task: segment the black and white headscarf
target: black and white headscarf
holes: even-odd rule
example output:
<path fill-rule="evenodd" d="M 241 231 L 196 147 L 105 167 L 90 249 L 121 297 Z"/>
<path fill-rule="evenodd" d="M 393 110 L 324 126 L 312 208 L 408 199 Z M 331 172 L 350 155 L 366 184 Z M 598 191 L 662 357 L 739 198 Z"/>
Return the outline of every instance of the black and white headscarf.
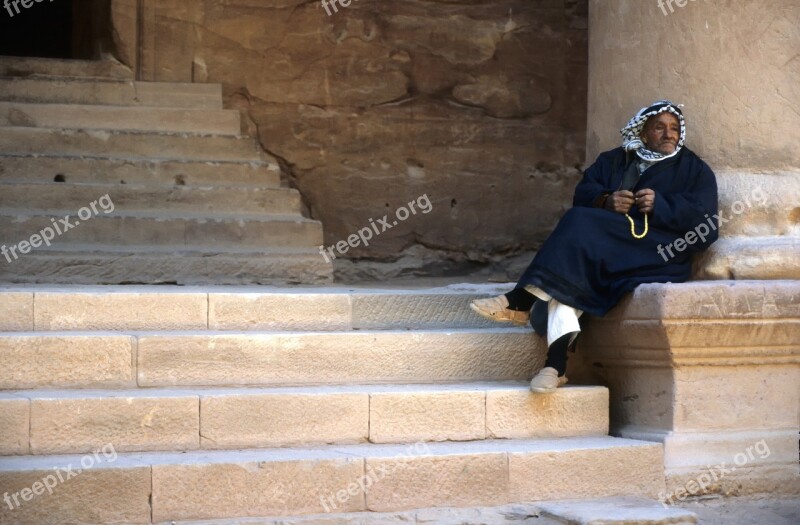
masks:
<path fill-rule="evenodd" d="M 667 100 L 660 100 L 640 110 L 621 131 L 623 138 L 623 146 L 626 151 L 635 151 L 640 158 L 647 162 L 652 163 L 667 159 L 677 155 L 685 144 L 686 131 L 685 122 L 680 106 L 673 103 Z M 678 118 L 680 125 L 680 137 L 674 152 L 667 155 L 649 150 L 645 146 L 641 139 L 641 134 L 648 119 L 663 112 L 669 112 L 673 114 Z"/>

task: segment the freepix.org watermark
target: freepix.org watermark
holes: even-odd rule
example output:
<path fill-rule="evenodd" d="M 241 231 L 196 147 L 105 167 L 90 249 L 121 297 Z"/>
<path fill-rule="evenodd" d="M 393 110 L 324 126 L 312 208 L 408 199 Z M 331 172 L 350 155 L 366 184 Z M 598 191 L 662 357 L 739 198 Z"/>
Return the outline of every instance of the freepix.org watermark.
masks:
<path fill-rule="evenodd" d="M 52 473 L 35 482 L 30 486 L 10 494 L 6 491 L 3 496 L 3 500 L 10 510 L 17 510 L 24 502 L 28 502 L 41 495 L 46 491 L 50 496 L 60 483 L 64 483 L 101 463 L 113 463 L 117 458 L 117 454 L 112 443 L 110 443 L 81 458 L 80 468 L 73 469 L 73 465 L 69 464 L 66 468 L 54 468 Z"/>
<path fill-rule="evenodd" d="M 79 220 L 74 220 L 69 214 L 62 219 L 51 218 L 52 225 L 46 227 L 36 234 L 34 234 L 27 240 L 22 241 L 15 245 L 8 247 L 4 245 L 0 246 L 0 251 L 9 264 L 18 259 L 20 255 L 25 255 L 44 244 L 49 247 L 55 238 L 78 226 L 81 221 L 88 221 L 99 214 L 98 205 L 105 214 L 113 213 L 115 206 L 109 195 L 107 194 L 92 202 L 86 207 L 82 207 L 77 213 Z"/>
<path fill-rule="evenodd" d="M 688 231 L 684 236 L 679 238 L 665 246 L 659 244 L 656 249 L 666 263 L 671 258 L 677 257 L 675 252 L 683 252 L 689 245 L 693 245 L 699 240 L 704 244 L 707 236 L 713 231 L 715 231 L 723 224 L 729 222 L 737 215 L 741 215 L 746 210 L 752 208 L 754 203 L 760 206 L 765 206 L 768 200 L 768 196 L 760 187 L 756 187 L 749 197 L 734 202 L 730 207 L 731 214 L 726 218 L 722 209 L 719 213 L 712 216 L 705 214 L 706 221 L 699 224 L 692 230 Z"/>
<path fill-rule="evenodd" d="M 707 465 L 707 470 L 695 478 L 686 482 L 684 486 L 677 489 L 676 491 L 668 493 L 662 492 L 659 493 L 659 500 L 664 508 L 674 503 L 675 498 L 683 502 L 689 496 L 704 492 L 712 483 L 723 479 L 726 475 L 736 471 L 738 467 L 742 467 L 754 460 L 757 454 L 759 459 L 763 460 L 769 457 L 771 454 L 770 448 L 764 439 L 763 439 L 747 447 L 744 452 L 739 452 L 734 456 L 733 461 L 735 465 L 729 466 L 726 462 L 713 466 Z"/>
<path fill-rule="evenodd" d="M 689 2 L 693 2 L 697 0 L 657 0 L 658 7 L 660 8 L 664 16 L 674 13 L 675 11 L 673 4 L 680 8 L 685 7 Z M 666 10 L 669 9 L 669 12 Z"/>
<path fill-rule="evenodd" d="M 46 0 L 4 0 L 3 6 L 12 18 L 17 14 L 21 14 L 20 8 L 20 4 L 23 8 L 27 9 L 31 7 L 36 3 L 40 3 Z M 49 0 L 50 3 L 55 0 Z"/>
<path fill-rule="evenodd" d="M 353 1 L 359 1 L 357 0 L 321 0 L 321 5 L 325 10 L 328 16 L 332 16 L 333 13 L 338 13 L 337 3 L 344 8 L 349 7 Z"/>
<path fill-rule="evenodd" d="M 385 215 L 376 221 L 371 218 L 369 220 L 370 225 L 360 229 L 357 234 L 352 234 L 348 236 L 346 241 L 342 240 L 326 248 L 323 246 L 319 246 L 320 253 L 327 263 L 337 257 L 334 250 L 343 256 L 351 248 L 355 248 L 361 245 L 369 246 L 369 241 L 375 236 L 379 235 L 406 220 L 412 215 L 416 214 L 418 210 L 425 214 L 429 213 L 434 209 L 426 193 L 416 199 L 409 202 L 406 207 L 401 207 L 396 210 L 395 215 L 396 219 L 391 222 L 389 220 L 389 216 Z"/>

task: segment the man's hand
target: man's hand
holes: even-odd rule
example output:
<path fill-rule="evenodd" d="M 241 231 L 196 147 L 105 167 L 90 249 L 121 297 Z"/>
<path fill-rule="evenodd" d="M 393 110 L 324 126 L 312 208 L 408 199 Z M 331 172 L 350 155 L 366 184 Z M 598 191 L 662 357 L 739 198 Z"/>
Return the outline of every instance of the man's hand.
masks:
<path fill-rule="evenodd" d="M 605 207 L 607 210 L 622 214 L 628 213 L 635 201 L 635 197 L 632 192 L 625 190 L 620 190 L 609 195 L 605 202 Z"/>
<path fill-rule="evenodd" d="M 650 189 L 643 189 L 638 191 L 635 195 L 635 203 L 639 211 L 643 214 L 652 213 L 654 206 L 655 194 L 654 190 Z"/>

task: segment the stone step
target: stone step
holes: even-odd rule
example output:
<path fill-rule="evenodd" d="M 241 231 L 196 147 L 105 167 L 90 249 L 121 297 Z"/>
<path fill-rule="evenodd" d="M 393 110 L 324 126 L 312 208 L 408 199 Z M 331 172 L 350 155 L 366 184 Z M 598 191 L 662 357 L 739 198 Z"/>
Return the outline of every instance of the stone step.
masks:
<path fill-rule="evenodd" d="M 538 504 L 542 517 L 555 519 L 557 523 L 568 525 L 629 525 L 634 523 L 638 525 L 692 525 L 697 523 L 697 516 L 692 512 L 684 509 L 665 506 L 656 501 L 633 497 L 614 497 L 581 501 L 562 501 L 546 502 Z"/>
<path fill-rule="evenodd" d="M 232 249 L 309 248 L 322 244 L 322 228 L 319 222 L 306 219 L 300 216 L 280 215 L 244 216 L 221 218 L 192 217 L 187 214 L 174 213 L 169 216 L 163 213 L 133 214 L 110 213 L 110 207 L 104 208 L 97 206 L 98 214 L 94 214 L 90 208 L 87 221 L 74 212 L 69 221 L 71 227 L 58 221 L 66 221 L 63 215 L 12 215 L 0 214 L 0 240 L 10 246 L 29 241 L 33 236 L 57 224 L 59 228 L 51 245 L 57 249 L 64 250 L 69 244 L 131 246 L 167 246 L 174 250 L 183 247 L 218 249 L 228 247 Z M 45 248 L 40 239 L 40 246 L 32 250 Z M 19 256 L 24 256 L 25 252 L 17 252 Z"/>
<path fill-rule="evenodd" d="M 315 249 L 272 248 L 265 250 L 228 250 L 221 248 L 197 249 L 189 248 L 181 250 L 168 246 L 160 248 L 152 246 L 110 246 L 69 244 L 57 249 L 38 249 L 8 264 L 6 258 L 0 258 L 0 283 L 39 283 L 73 285 L 119 284 L 246 285 L 322 284 L 333 282 L 332 265 L 324 260 Z"/>
<path fill-rule="evenodd" d="M 139 184 L 91 184 L 57 183 L 33 184 L 0 182 L 0 207 L 5 215 L 37 213 L 72 213 L 106 195 L 113 204 L 114 212 L 125 214 L 143 212 L 187 213 L 191 216 L 230 216 L 232 211 L 242 214 L 257 215 L 300 215 L 301 207 L 300 193 L 293 189 L 268 187 L 262 188 L 225 187 L 154 186 Z M 108 201 L 102 201 L 109 207 Z"/>
<path fill-rule="evenodd" d="M 279 187 L 281 182 L 280 168 L 274 160 L 258 161 L 181 161 L 114 158 L 91 158 L 63 156 L 13 156 L 0 153 L 0 182 L 41 183 L 62 180 L 69 183 L 143 184 L 163 186 L 198 186 Z"/>
<path fill-rule="evenodd" d="M 608 391 L 603 387 L 565 387 L 550 395 L 531 394 L 527 383 L 471 383 L 448 385 L 395 385 L 232 389 L 147 389 L 116 391 L 17 391 L 0 394 L 0 414 L 4 414 L 7 446 L 0 442 L 0 455 L 84 454 L 111 442 L 118 452 L 242 449 L 358 443 L 399 443 L 597 436 L 608 435 Z"/>
<path fill-rule="evenodd" d="M 8 286 L 0 289 L 0 331 L 174 331 L 197 330 L 232 331 L 312 331 L 474 329 L 486 328 L 499 329 L 512 327 L 486 320 L 470 310 L 469 302 L 474 299 L 500 294 L 512 287 L 511 283 L 480 285 L 462 284 L 436 288 L 386 289 L 358 289 L 343 287 L 308 288 L 217 286 L 197 287 L 161 286 L 157 288 L 144 286 Z M 9 266 L 23 265 L 35 252 Z M 324 260 L 316 253 L 319 263 Z"/>
<path fill-rule="evenodd" d="M 0 152 L 15 155 L 33 155 L 80 156 L 96 158 L 109 158 L 140 160 L 240 161 L 257 161 L 266 160 L 258 143 L 251 137 L 209 136 L 98 131 L 57 130 L 23 127 L 0 127 Z"/>
<path fill-rule="evenodd" d="M 415 331 L 391 331 L 239 333 L 209 332 L 110 333 L 96 332 L 0 332 L 0 390 L 49 388 L 112 388 L 198 386 L 283 386 L 332 384 L 421 383 L 483 381 L 528 380 L 543 366 L 546 349 L 543 340 L 527 329 L 485 329 L 451 331 L 437 330 Z"/>
<path fill-rule="evenodd" d="M 222 89 L 220 84 L 177 83 L 99 80 L 72 78 L 34 78 L 26 77 L 6 78 L 0 77 L 0 100 L 18 102 L 64 104 L 123 106 L 140 106 L 219 110 L 223 108 Z"/>
<path fill-rule="evenodd" d="M 606 437 L 522 440 L 490 440 L 459 443 L 416 443 L 412 445 L 347 445 L 316 448 L 225 451 L 196 451 L 180 453 L 118 453 L 110 443 L 96 453 L 84 455 L 0 458 L 0 492 L 17 496 L 18 506 L 0 505 L 0 522 L 48 524 L 55 523 L 157 523 L 183 520 L 226 519 L 262 516 L 292 516 L 338 512 L 386 512 L 429 507 L 467 507 L 500 505 L 513 502 L 605 497 L 625 495 L 655 498 L 664 488 L 661 444 Z M 55 488 L 45 496 L 45 483 Z"/>
<path fill-rule="evenodd" d="M 172 108 L 132 107 L 66 104 L 39 104 L 0 101 L 0 127 L 18 127 L 87 130 L 138 131 L 161 133 L 183 133 L 203 135 L 220 135 L 239 136 L 241 131 L 240 112 L 233 110 L 220 110 Z"/>
<path fill-rule="evenodd" d="M 50 77 L 132 80 L 134 75 L 131 69 L 118 62 L 107 60 L 82 60 L 0 56 L 0 77 L 25 77 L 29 78 Z"/>
<path fill-rule="evenodd" d="M 494 525 L 691 525 L 699 522 L 693 512 L 679 508 L 663 508 L 659 503 L 649 499 L 622 496 L 616 497 L 581 500 L 568 500 L 534 503 L 516 503 L 491 507 L 432 507 L 408 511 L 332 513 L 290 517 L 241 518 L 234 521 L 224 520 L 180 521 L 181 525 L 406 525 L 410 523 L 420 523 L 440 525 L 463 525 L 467 524 Z"/>

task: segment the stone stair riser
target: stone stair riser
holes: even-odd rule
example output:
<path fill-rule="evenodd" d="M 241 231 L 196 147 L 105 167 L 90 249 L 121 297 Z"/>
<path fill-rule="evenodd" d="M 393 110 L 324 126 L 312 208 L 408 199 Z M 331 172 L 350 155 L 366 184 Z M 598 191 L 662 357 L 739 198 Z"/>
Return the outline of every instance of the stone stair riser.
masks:
<path fill-rule="evenodd" d="M 555 444 L 523 450 L 509 450 L 501 443 L 478 449 L 457 450 L 416 444 L 400 450 L 337 454 L 318 453 L 299 459 L 274 457 L 267 451 L 250 459 L 226 460 L 225 456 L 187 457 L 180 461 L 161 461 L 148 465 L 148 456 L 125 458 L 88 470 L 58 486 L 54 495 L 44 494 L 16 510 L 0 509 L 0 520 L 12 516 L 20 523 L 55 523 L 53 512 L 61 522 L 86 520 L 87 504 L 79 495 L 92 493 L 92 500 L 109 493 L 113 487 L 126 496 L 111 499 L 118 504 L 111 508 L 101 504 L 91 506 L 96 524 L 114 519 L 137 523 L 223 518 L 320 514 L 328 512 L 389 511 L 438 506 L 498 505 L 511 502 L 624 495 L 654 497 L 664 488 L 660 446 L 605 438 L 590 446 Z M 13 494 L 54 472 L 49 470 L 8 471 L 0 472 L 0 490 Z M 79 464 L 80 456 L 68 456 L 52 465 Z M 152 501 L 152 515 L 147 502 Z"/>
<path fill-rule="evenodd" d="M 77 78 L 69 79 L 0 78 L 0 100 L 35 103 L 73 104 L 90 105 L 160 107 L 218 110 L 223 107 L 221 84 L 189 84 L 122 81 L 95 81 Z"/>
<path fill-rule="evenodd" d="M 5 259 L 0 259 L 0 282 L 31 284 L 39 283 L 77 285 L 117 284 L 126 283 L 197 285 L 271 285 L 302 284 L 328 284 L 333 281 L 332 266 L 321 258 L 316 250 L 298 250 L 296 254 L 283 250 L 264 248 L 250 252 L 227 251 L 224 247 L 208 252 L 194 250 L 148 253 L 140 247 L 131 247 L 131 251 L 110 250 L 103 251 L 104 246 L 94 246 L 95 252 L 90 249 L 74 251 L 42 251 L 34 252 L 7 265 Z"/>
<path fill-rule="evenodd" d="M 192 186 L 227 186 L 267 188 L 280 186 L 280 170 L 277 164 L 270 162 L 211 162 L 142 160 L 102 158 L 6 156 L 0 153 L 0 183 L 52 183 L 58 176 L 68 183 L 137 184 L 147 184 L 155 187 Z"/>
<path fill-rule="evenodd" d="M 119 452 L 236 449 L 358 443 L 407 443 L 437 441 L 466 441 L 499 438 L 523 439 L 606 435 L 608 431 L 608 391 L 602 387 L 569 387 L 547 396 L 530 394 L 526 383 L 487 389 L 469 388 L 431 389 L 422 384 L 411 390 L 330 389 L 310 388 L 282 391 L 230 389 L 217 393 L 201 391 L 142 391 L 126 394 L 103 394 L 15 392 L 0 395 L 0 417 L 4 418 L 8 444 L 0 443 L 0 455 L 86 454 L 109 442 Z"/>
<path fill-rule="evenodd" d="M 525 332 L 367 332 L 351 333 L 188 335 L 68 335 L 63 333 L 50 335 L 0 334 L 0 389 L 11 390 L 43 388 L 113 388 L 183 386 L 219 386 L 375 383 L 406 383 L 514 380 L 528 380 L 544 362 L 545 344 L 535 335 Z"/>
<path fill-rule="evenodd" d="M 147 330 L 288 331 L 323 331 L 403 329 L 513 328 L 485 320 L 470 310 L 469 301 L 503 291 L 504 285 L 481 287 L 475 290 L 407 293 L 388 291 L 367 292 L 351 291 L 338 292 L 307 289 L 301 294 L 278 290 L 269 293 L 243 290 L 235 293 L 196 291 L 173 288 L 168 291 L 136 291 L 121 287 L 74 291 L 67 289 L 50 288 L 37 291 L 0 291 L 0 331 L 79 331 L 104 330 L 139 331 Z"/>
<path fill-rule="evenodd" d="M 243 161 L 263 161 L 262 151 L 251 137 L 232 137 L 139 133 L 117 133 L 106 131 L 62 131 L 32 128 L 0 128 L 0 152 L 18 155 L 61 155 L 126 158 L 147 160 L 164 159 L 174 160 Z"/>
<path fill-rule="evenodd" d="M 104 80 L 133 80 L 134 74 L 132 70 L 121 63 L 104 60 L 68 60 L 26 57 L 19 57 L 1 56 L 0 61 L 0 77 L 42 78 L 61 77 L 58 79 L 73 78 Z"/>
<path fill-rule="evenodd" d="M 161 211 L 167 214 L 181 212 L 212 217 L 217 213 L 229 217 L 237 213 L 253 215 L 261 214 L 286 215 L 295 214 L 300 215 L 300 195 L 296 190 L 285 188 L 222 188 L 212 187 L 196 188 L 184 186 L 160 187 L 123 185 L 27 184 L 0 184 L 0 208 L 7 214 L 16 212 L 30 213 L 34 212 L 45 213 L 60 210 L 72 213 L 106 193 L 114 204 L 115 212 L 128 213 Z"/>
<path fill-rule="evenodd" d="M 62 249 L 71 244 L 128 246 L 135 245 L 169 246 L 178 249 L 182 247 L 237 248 L 266 249 L 270 247 L 293 248 L 310 248 L 322 244 L 322 228 L 318 222 L 299 220 L 279 220 L 203 219 L 156 218 L 132 216 L 105 215 L 101 210 L 101 214 L 83 222 L 73 214 L 69 222 L 74 226 L 65 232 L 66 225 L 55 220 L 63 234 L 52 239 L 51 246 Z M 39 234 L 46 228 L 52 228 L 54 216 L 0 216 L 0 237 L 4 244 L 11 246 L 30 239 L 34 234 Z M 18 258 L 12 257 L 11 265 L 28 254 L 17 253 Z M 0 260 L 0 264 L 6 264 L 8 260 Z"/>
<path fill-rule="evenodd" d="M 35 104 L 0 101 L 0 127 L 17 127 L 86 130 L 137 131 L 160 133 L 184 133 L 204 135 L 223 135 L 238 136 L 242 130 L 239 111 L 227 110 L 200 110 L 165 108 L 46 104 Z"/>

